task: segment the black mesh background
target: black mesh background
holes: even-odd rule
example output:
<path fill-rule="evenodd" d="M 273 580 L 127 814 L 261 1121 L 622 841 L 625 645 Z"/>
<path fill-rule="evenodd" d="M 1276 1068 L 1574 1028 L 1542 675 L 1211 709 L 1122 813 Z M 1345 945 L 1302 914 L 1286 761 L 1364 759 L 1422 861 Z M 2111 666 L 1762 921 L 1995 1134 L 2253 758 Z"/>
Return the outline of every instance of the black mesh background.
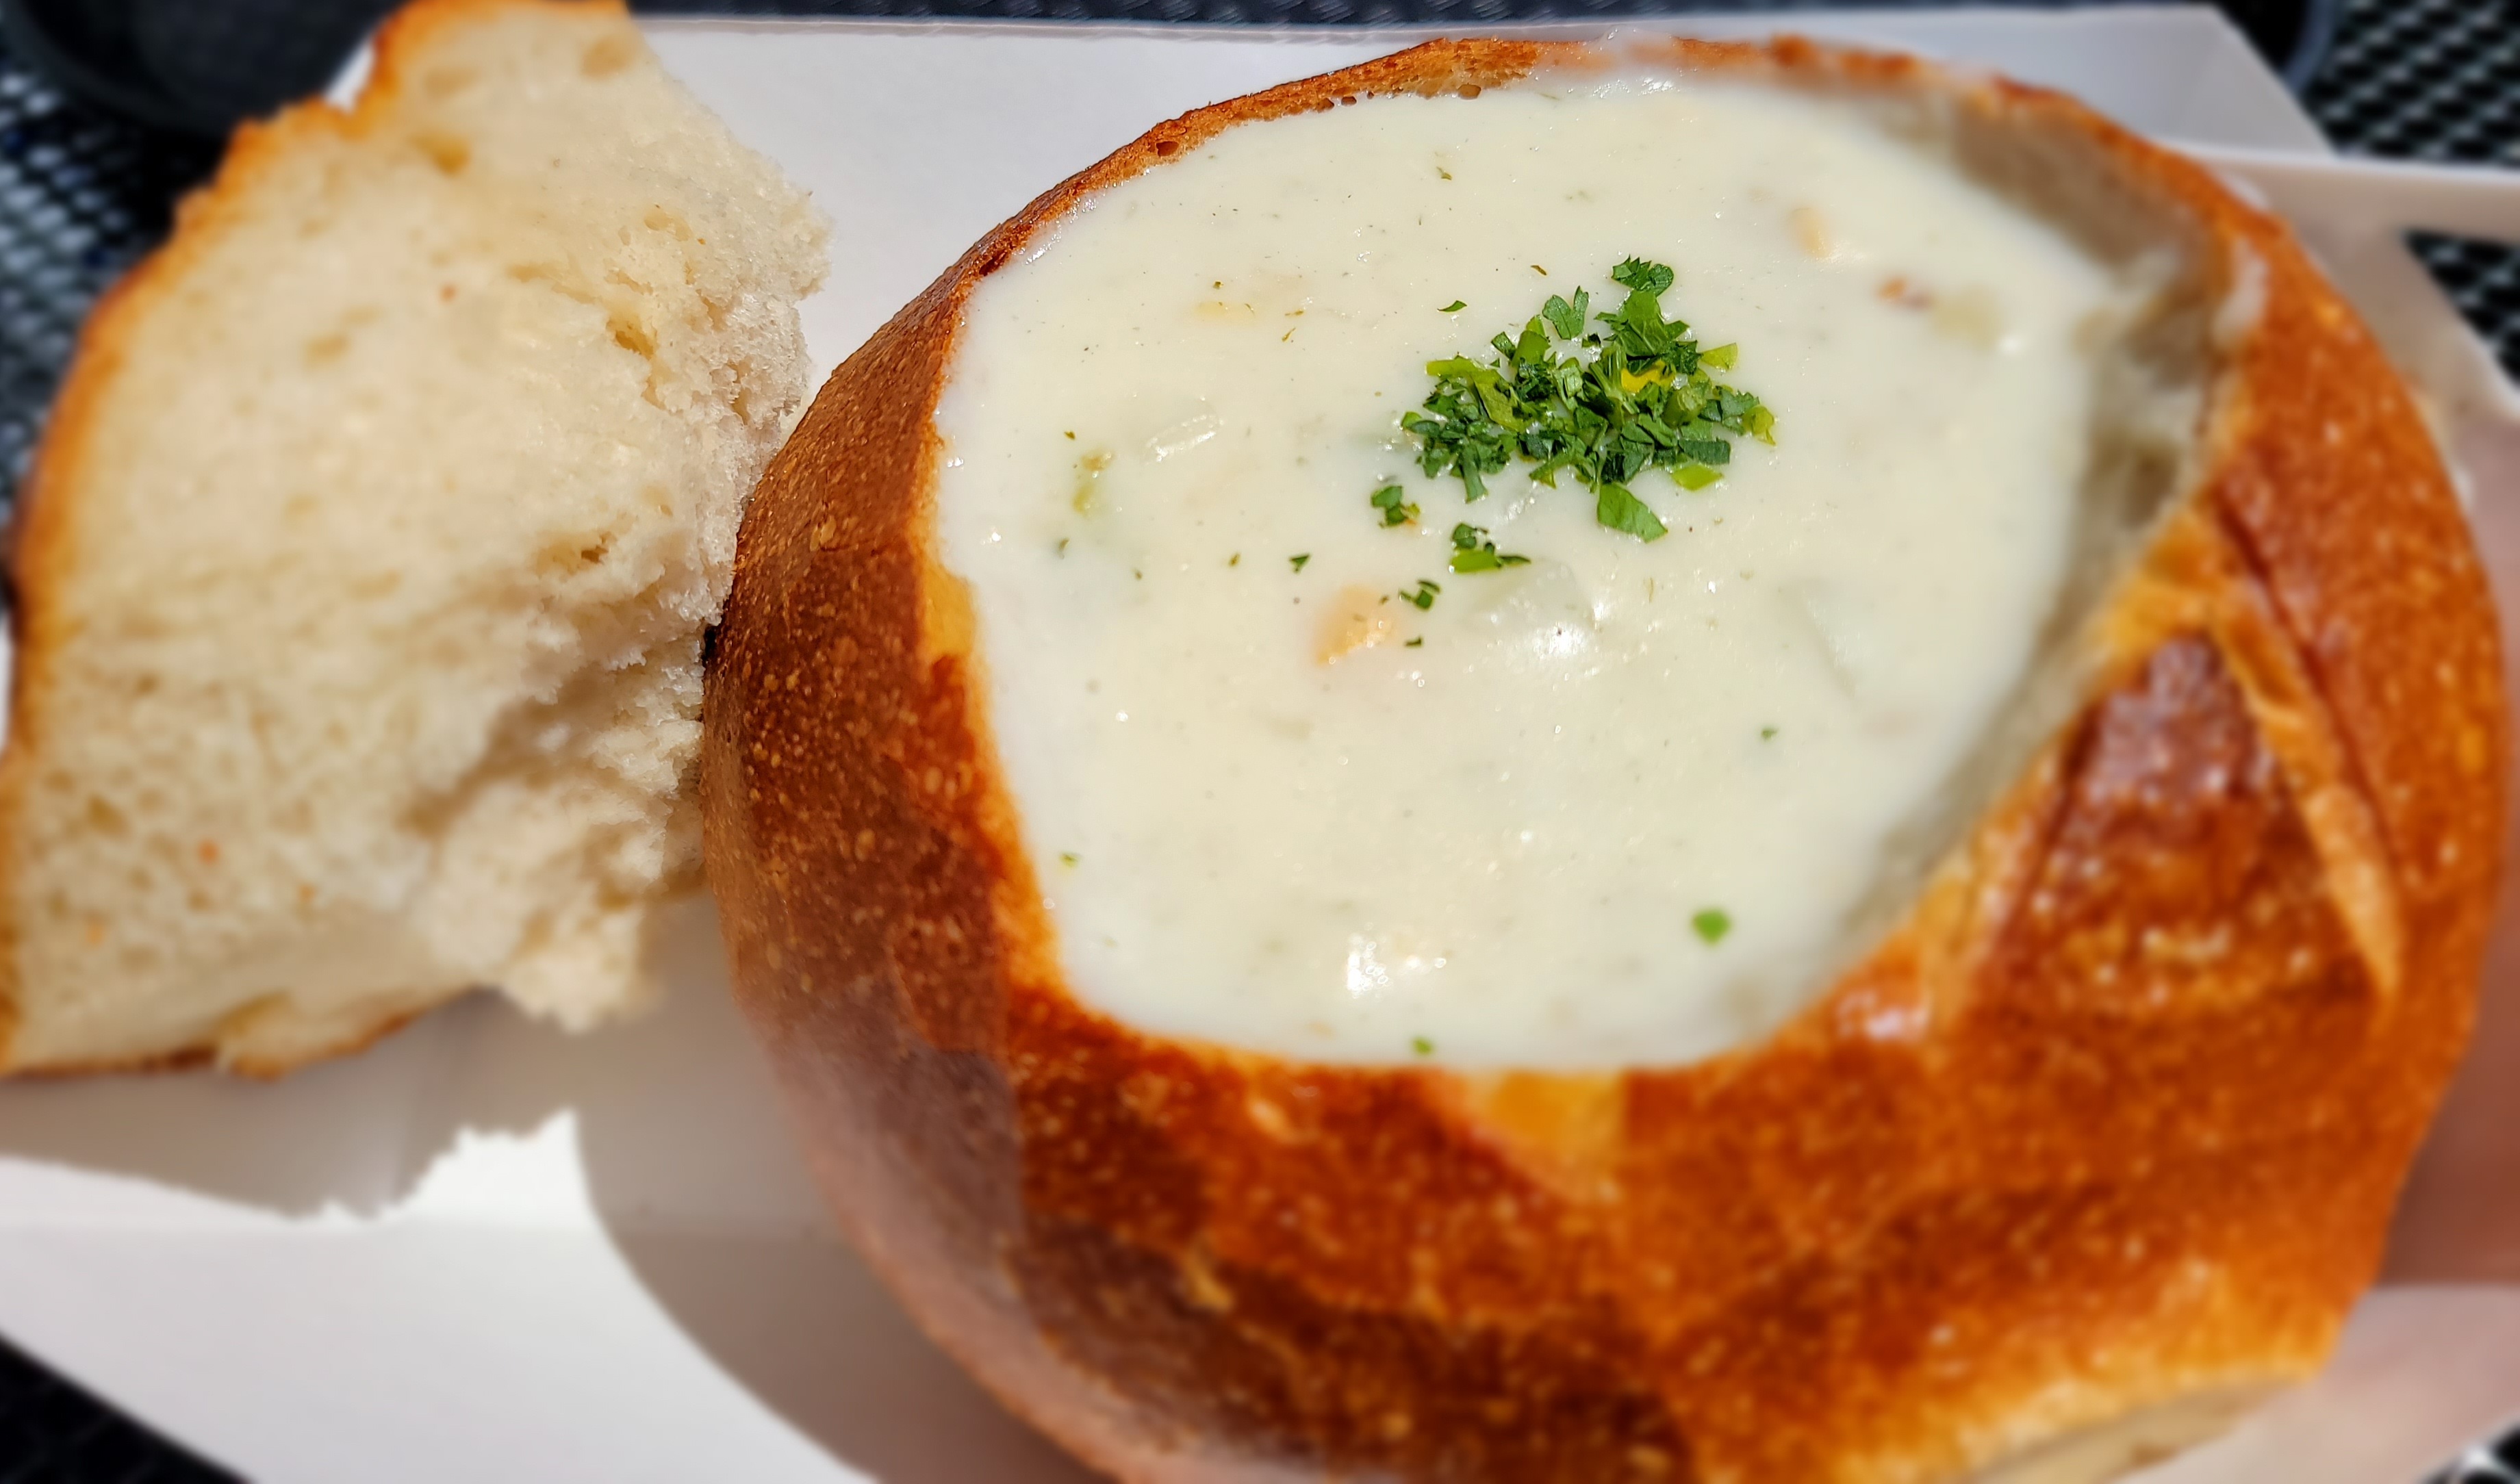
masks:
<path fill-rule="evenodd" d="M 216 147 L 79 105 L 31 71 L 22 53 L 0 40 L 0 491 L 14 488 L 87 306 L 166 230 L 172 197 L 206 174 Z M 2302 81 L 2310 109 L 2342 149 L 2378 155 L 2520 164 L 2520 16 L 2506 0 L 2224 0 L 2271 58 Z M 374 0 L 144 0 L 132 8 L 144 21 L 119 42 L 158 64 L 168 85 L 194 107 L 306 91 L 329 75 L 334 59 L 309 36 L 342 33 L 342 16 L 382 10 Z M 1821 0 L 1715 0 L 1688 6 L 1635 0 L 801 0 L 757 4 L 725 1 L 644 8 L 895 16 L 1302 22 L 1490 22 L 1674 10 L 1813 9 Z M 232 1476 L 168 1445 L 0 1341 L 0 1484 L 210 1484 Z M 2520 254 L 2494 245 L 2422 237 L 2415 248 L 2509 369 L 2520 375 Z M 2520 1484 L 2520 1433 L 2479 1447 L 2431 1484 Z M 320 22 L 246 34 L 247 20 L 320 14 Z M 17 0 L 22 8 L 100 14 L 107 6 Z"/>
<path fill-rule="evenodd" d="M 2311 110 L 2341 147 L 2371 154 L 2455 162 L 2520 164 L 2520 15 L 2507 0 L 2352 0 L 2329 56 L 2304 96 Z M 2505 368 L 2520 376 L 2520 253 L 2499 246 L 2418 234 L 2413 247 L 2477 329 L 2494 345 Z"/>
<path fill-rule="evenodd" d="M 19 65 L 0 42 L 0 487 L 12 487 L 86 307 L 166 229 L 172 196 L 206 172 L 217 156 L 212 145 L 147 132 L 69 103 Z"/>
<path fill-rule="evenodd" d="M 0 1341 L 0 1484 L 235 1484 L 234 1476 L 172 1446 Z"/>

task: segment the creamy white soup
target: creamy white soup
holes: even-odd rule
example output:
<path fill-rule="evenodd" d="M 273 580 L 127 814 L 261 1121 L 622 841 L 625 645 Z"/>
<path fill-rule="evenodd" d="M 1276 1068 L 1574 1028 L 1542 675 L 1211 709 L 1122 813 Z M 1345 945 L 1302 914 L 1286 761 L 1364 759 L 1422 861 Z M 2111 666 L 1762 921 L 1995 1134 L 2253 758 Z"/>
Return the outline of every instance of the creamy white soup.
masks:
<path fill-rule="evenodd" d="M 936 422 L 945 449 L 937 511 L 943 559 L 973 592 L 992 727 L 1073 990 L 1141 1029 L 1311 1059 L 1562 1068 L 1688 1061 L 1765 1034 L 1824 989 L 1892 835 L 1948 786 L 2022 677 L 2060 588 L 2092 408 L 2086 326 L 2117 293 L 2108 272 L 2049 227 L 1844 106 L 1736 82 L 1568 75 L 1465 99 L 1401 96 L 1238 129 L 1093 199 L 973 292 Z M 1732 434 L 1720 480 L 1693 490 L 1653 467 L 1623 485 L 1665 529 L 1656 540 L 1604 524 L 1600 498 L 1569 470 L 1545 488 L 1517 457 L 1473 500 L 1457 474 L 1428 475 L 1403 419 L 1437 389 L 1431 360 L 1496 355 L 1552 294 L 1616 313 L 1629 292 L 1610 273 L 1631 256 L 1675 270 L 1658 303 L 1772 413 L 1772 442 Z M 1462 540 L 1522 563 L 1455 571 Z"/>

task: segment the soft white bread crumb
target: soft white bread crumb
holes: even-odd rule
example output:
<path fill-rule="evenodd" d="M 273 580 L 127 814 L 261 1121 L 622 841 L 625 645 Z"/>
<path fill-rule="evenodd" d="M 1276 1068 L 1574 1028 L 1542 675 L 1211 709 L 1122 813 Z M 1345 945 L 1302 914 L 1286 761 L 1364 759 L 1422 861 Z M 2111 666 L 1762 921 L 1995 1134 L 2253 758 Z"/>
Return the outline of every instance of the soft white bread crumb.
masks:
<path fill-rule="evenodd" d="M 316 104 L 241 134 L 215 186 L 186 205 L 176 237 L 93 322 L 28 486 L 19 548 L 19 672 L 0 797 L 0 1069 L 95 1069 L 202 1055 L 261 1073 L 358 1047 L 416 1012 L 475 986 L 497 985 L 530 1011 L 578 1029 L 642 1001 L 650 915 L 697 879 L 697 830 L 685 786 L 698 741 L 699 638 L 727 592 L 742 504 L 808 389 L 795 302 L 821 279 L 825 231 L 805 199 L 665 75 L 618 7 L 512 0 L 428 0 L 388 26 L 367 93 L 349 114 Z"/>

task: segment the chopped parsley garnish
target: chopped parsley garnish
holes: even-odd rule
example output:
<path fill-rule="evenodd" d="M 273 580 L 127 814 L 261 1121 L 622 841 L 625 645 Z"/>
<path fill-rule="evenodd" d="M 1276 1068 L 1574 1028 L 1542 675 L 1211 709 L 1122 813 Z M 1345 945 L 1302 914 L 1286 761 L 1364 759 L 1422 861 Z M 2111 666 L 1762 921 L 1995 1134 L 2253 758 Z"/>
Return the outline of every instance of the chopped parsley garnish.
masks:
<path fill-rule="evenodd" d="M 1404 647 L 1414 648 L 1422 647 L 1424 643 L 1423 635 L 1407 640 Z"/>
<path fill-rule="evenodd" d="M 1623 261 L 1610 272 L 1611 280 L 1622 287 L 1658 295 L 1672 288 L 1676 276 L 1670 267 L 1632 257 Z"/>
<path fill-rule="evenodd" d="M 1693 930 L 1709 947 L 1718 943 L 1731 931 L 1732 921 L 1727 913 L 1717 907 L 1698 911 L 1690 920 Z"/>
<path fill-rule="evenodd" d="M 1418 1056 L 1431 1056 L 1435 1049 L 1433 1041 L 1425 1036 L 1414 1036 L 1411 1041 L 1412 1050 Z"/>
<path fill-rule="evenodd" d="M 1430 609 L 1441 591 L 1440 586 L 1433 581 L 1421 578 L 1418 580 L 1414 591 L 1404 590 L 1397 594 L 1402 600 L 1413 604 L 1421 610 Z"/>
<path fill-rule="evenodd" d="M 1764 726 L 1759 730 L 1762 741 L 1772 740 L 1778 734 L 1779 728 L 1772 726 Z"/>
<path fill-rule="evenodd" d="M 1466 307 L 1465 301 L 1458 298 L 1445 306 L 1438 312 L 1449 313 L 1459 312 Z"/>
<path fill-rule="evenodd" d="M 1457 523 L 1452 530 L 1451 537 L 1454 549 L 1450 558 L 1451 570 L 1457 573 L 1486 571 L 1529 563 L 1529 558 L 1513 554 L 1500 553 L 1484 529 L 1464 523 Z"/>
<path fill-rule="evenodd" d="M 1774 442 L 1775 415 L 1754 395 L 1716 378 L 1737 361 L 1737 345 L 1700 349 L 1685 322 L 1666 317 L 1659 298 L 1676 281 L 1669 266 L 1630 257 L 1612 270 L 1611 279 L 1629 292 L 1617 308 L 1596 312 L 1582 288 L 1570 297 L 1552 294 L 1519 332 L 1492 337 L 1493 360 L 1461 355 L 1427 363 L 1436 385 L 1419 410 L 1402 414 L 1402 427 L 1419 441 L 1419 467 L 1428 477 L 1453 474 L 1473 503 L 1487 493 L 1485 478 L 1518 460 L 1529 464 L 1531 481 L 1553 488 L 1561 472 L 1596 491 L 1599 523 L 1651 541 L 1668 529 L 1628 486 L 1649 469 L 1664 469 L 1682 488 L 1698 491 L 1720 479 L 1737 434 Z"/>
<path fill-rule="evenodd" d="M 1063 864 L 1070 867 L 1078 866 L 1082 857 L 1073 852 L 1061 852 L 1060 859 Z"/>
<path fill-rule="evenodd" d="M 1579 288 L 1572 302 L 1562 296 L 1553 294 L 1544 303 L 1542 315 L 1559 339 L 1581 338 L 1590 300 L 1588 291 Z"/>
<path fill-rule="evenodd" d="M 1370 497 L 1371 504 L 1381 513 L 1381 523 L 1386 527 L 1402 525 L 1416 518 L 1420 511 L 1416 504 L 1406 502 L 1404 486 L 1393 481 L 1377 489 Z"/>
<path fill-rule="evenodd" d="M 1635 535 L 1649 542 L 1667 534 L 1667 527 L 1646 505 L 1621 484 L 1604 482 L 1598 486 L 1597 494 L 1597 520 L 1601 525 Z"/>
<path fill-rule="evenodd" d="M 1291 569 L 1295 572 L 1300 572 L 1311 559 L 1310 554 L 1296 554 L 1289 558 Z"/>

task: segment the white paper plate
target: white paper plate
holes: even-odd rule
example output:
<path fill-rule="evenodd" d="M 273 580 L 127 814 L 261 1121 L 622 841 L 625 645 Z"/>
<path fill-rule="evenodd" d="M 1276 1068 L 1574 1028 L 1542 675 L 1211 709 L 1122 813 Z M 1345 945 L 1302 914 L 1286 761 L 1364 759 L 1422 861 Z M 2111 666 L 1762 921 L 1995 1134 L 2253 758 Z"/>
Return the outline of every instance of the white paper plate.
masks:
<path fill-rule="evenodd" d="M 640 1025 L 573 1042 L 484 1001 L 438 1013 L 367 1056 L 262 1088 L 201 1076 L 0 1086 L 0 1331 L 208 1456 L 262 1480 L 886 1480 L 901 1484 L 1050 1484 L 1085 1476 L 988 1402 L 922 1339 L 835 1239 L 781 1129 L 754 1054 L 728 1003 L 711 922 L 697 908 L 678 935 L 670 1004 Z M 831 287 L 804 311 L 814 357 L 826 371 L 983 232 L 1046 186 L 1180 111 L 1383 53 L 1427 33 L 669 22 L 651 28 L 667 65 L 817 197 L 835 220 Z M 2386 1289 L 2364 1304 L 2329 1375 L 2263 1412 L 2228 1440 L 2145 1477 L 2152 1484 L 2406 1484 L 2520 1404 L 2520 1288 Z M 2317 130 L 2215 12 L 2115 8 L 2080 14 L 1964 13 L 1795 17 L 1796 29 L 1936 53 L 2070 88 L 2136 128 L 2164 137 L 2274 150 L 2319 151 Z M 2337 253 L 2337 271 L 2476 443 L 2514 435 L 2503 385 L 2404 251 L 2333 223 L 2305 223 Z M 2520 493 L 2519 468 L 2489 453 L 2476 467 L 2481 515 Z M 1690 20 L 1699 34 L 1759 32 L 1767 22 Z"/>

